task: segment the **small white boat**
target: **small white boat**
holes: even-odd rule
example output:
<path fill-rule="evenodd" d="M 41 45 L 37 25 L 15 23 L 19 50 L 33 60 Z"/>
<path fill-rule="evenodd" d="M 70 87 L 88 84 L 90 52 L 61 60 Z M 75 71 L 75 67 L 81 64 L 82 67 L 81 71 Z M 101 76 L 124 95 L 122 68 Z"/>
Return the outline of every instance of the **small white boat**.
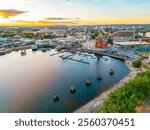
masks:
<path fill-rule="evenodd" d="M 38 49 L 39 48 L 35 45 L 32 45 L 31 47 L 32 51 L 37 51 Z"/>

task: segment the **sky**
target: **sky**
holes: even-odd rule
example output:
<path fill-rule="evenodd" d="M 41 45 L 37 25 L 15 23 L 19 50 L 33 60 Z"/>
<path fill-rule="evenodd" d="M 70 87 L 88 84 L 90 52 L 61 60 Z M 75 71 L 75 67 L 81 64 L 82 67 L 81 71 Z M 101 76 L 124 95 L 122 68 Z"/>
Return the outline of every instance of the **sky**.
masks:
<path fill-rule="evenodd" d="M 60 25 L 84 25 L 89 24 L 87 25 L 109 24 L 149 24 L 150 22 L 150 0 L 0 0 L 0 26 L 37 26 Z"/>

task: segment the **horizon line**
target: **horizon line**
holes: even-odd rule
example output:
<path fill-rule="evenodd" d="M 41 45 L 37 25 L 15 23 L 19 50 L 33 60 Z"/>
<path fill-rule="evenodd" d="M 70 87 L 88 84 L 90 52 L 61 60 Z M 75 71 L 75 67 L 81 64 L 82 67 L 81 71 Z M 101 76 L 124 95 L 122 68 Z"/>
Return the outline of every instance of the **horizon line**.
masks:
<path fill-rule="evenodd" d="M 44 27 L 57 26 L 96 26 L 109 25 L 150 25 L 150 23 L 111 23 L 113 24 L 109 23 L 111 24 L 88 24 L 74 25 L 0 25 L 0 27 Z"/>

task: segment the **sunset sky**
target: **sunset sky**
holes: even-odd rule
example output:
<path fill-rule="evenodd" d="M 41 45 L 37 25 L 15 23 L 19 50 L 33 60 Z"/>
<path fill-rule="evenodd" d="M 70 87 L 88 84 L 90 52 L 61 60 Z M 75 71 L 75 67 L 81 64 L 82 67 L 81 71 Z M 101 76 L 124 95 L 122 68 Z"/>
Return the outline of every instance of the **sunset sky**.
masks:
<path fill-rule="evenodd" d="M 55 25 L 73 25 L 94 24 L 121 24 L 150 23 L 150 0 L 0 0 L 0 26 L 26 26 Z"/>

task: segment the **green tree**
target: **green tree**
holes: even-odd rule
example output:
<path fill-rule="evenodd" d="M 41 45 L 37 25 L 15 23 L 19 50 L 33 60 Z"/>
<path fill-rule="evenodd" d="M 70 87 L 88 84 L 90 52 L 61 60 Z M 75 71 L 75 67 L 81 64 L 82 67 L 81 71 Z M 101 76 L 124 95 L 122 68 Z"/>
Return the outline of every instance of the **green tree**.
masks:
<path fill-rule="evenodd" d="M 91 35 L 92 39 L 96 39 L 99 34 L 99 31 L 96 31 L 95 33 Z"/>
<path fill-rule="evenodd" d="M 141 66 L 142 65 L 140 60 L 135 60 L 137 61 L 133 61 L 132 64 L 135 68 L 140 68 Z"/>
<path fill-rule="evenodd" d="M 130 81 L 122 87 L 114 92 L 109 94 L 107 100 L 104 102 L 103 107 L 103 112 L 112 113 L 125 113 L 136 112 L 135 109 L 135 107 L 139 105 L 144 100 L 148 97 L 150 96 L 150 71 L 142 73 L 141 73 L 137 75 L 134 79 Z"/>

